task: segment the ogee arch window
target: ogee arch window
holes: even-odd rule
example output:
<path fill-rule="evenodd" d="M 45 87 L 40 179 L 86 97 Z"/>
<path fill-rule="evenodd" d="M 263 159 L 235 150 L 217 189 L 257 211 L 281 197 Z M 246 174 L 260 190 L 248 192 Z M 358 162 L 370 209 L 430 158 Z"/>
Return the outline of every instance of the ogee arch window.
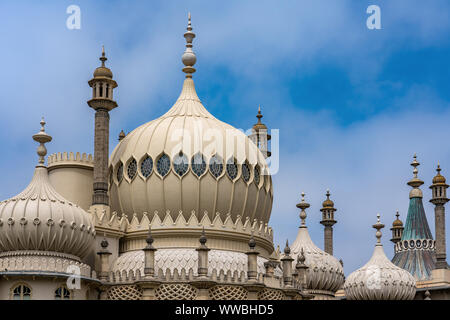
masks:
<path fill-rule="evenodd" d="M 65 286 L 61 286 L 55 290 L 55 300 L 70 300 L 71 298 L 71 292 Z"/>
<path fill-rule="evenodd" d="M 165 177 L 168 173 L 170 170 L 170 158 L 165 154 L 164 154 L 158 159 L 157 164 L 157 170 L 159 174 L 163 177 Z"/>
<path fill-rule="evenodd" d="M 182 177 L 188 170 L 189 165 L 189 161 L 186 155 L 184 154 L 180 151 L 177 155 L 176 154 L 173 161 L 173 165 L 174 169 L 178 176 Z"/>
<path fill-rule="evenodd" d="M 147 156 L 146 157 L 141 163 L 141 171 L 142 175 L 146 178 L 150 175 L 153 169 L 153 160 L 151 157 Z"/>
<path fill-rule="evenodd" d="M 260 169 L 258 165 L 256 165 L 254 169 L 254 181 L 257 186 L 259 186 L 260 182 Z"/>
<path fill-rule="evenodd" d="M 122 182 L 121 181 L 123 177 L 123 165 L 124 164 L 120 163 L 117 170 L 116 175 L 116 177 L 118 182 Z"/>
<path fill-rule="evenodd" d="M 12 290 L 12 299 L 15 300 L 31 300 L 31 289 L 28 285 L 24 284 L 17 284 Z"/>
<path fill-rule="evenodd" d="M 235 159 L 234 158 L 230 158 L 227 162 L 226 169 L 226 171 L 228 175 L 231 180 L 235 180 L 238 174 L 238 167 Z"/>
<path fill-rule="evenodd" d="M 210 160 L 209 165 L 209 169 L 212 175 L 216 178 L 217 178 L 222 174 L 223 170 L 223 164 L 222 160 L 218 155 L 214 155 Z"/>
<path fill-rule="evenodd" d="M 242 166 L 242 177 L 245 182 L 249 182 L 251 175 L 250 167 L 248 163 L 246 161 Z"/>
<path fill-rule="evenodd" d="M 197 177 L 200 177 L 206 170 L 206 163 L 205 159 L 202 154 L 198 153 L 192 157 L 191 164 L 192 169 L 194 173 Z"/>
<path fill-rule="evenodd" d="M 129 163 L 127 169 L 128 178 L 132 180 L 135 176 L 137 172 L 137 163 L 135 159 L 132 159 Z"/>

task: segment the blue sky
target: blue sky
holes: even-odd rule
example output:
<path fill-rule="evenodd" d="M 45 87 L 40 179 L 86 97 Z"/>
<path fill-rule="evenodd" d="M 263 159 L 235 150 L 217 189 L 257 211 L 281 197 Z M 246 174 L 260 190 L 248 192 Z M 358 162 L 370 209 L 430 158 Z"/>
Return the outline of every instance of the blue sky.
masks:
<path fill-rule="evenodd" d="M 371 226 L 380 212 L 384 223 L 389 227 L 398 208 L 403 221 L 406 217 L 409 188 L 406 183 L 412 176 L 410 162 L 415 151 L 420 162 L 419 175 L 424 181 L 424 201 L 430 226 L 434 232 L 433 208 L 428 202 L 430 193 L 429 186 L 438 160 L 449 179 L 450 151 L 448 147 L 450 111 L 450 38 L 449 1 L 437 0 L 428 2 L 407 0 L 385 1 L 248 1 L 43 1 L 2 1 L 0 5 L 0 37 L 2 41 L 0 83 L 0 130 L 3 152 L 0 162 L 3 173 L 0 185 L 0 198 L 5 199 L 20 192 L 30 180 L 36 159 L 36 146 L 31 137 L 39 128 L 39 118 L 45 114 L 48 131 L 55 138 L 48 148 L 50 153 L 61 151 L 93 152 L 93 113 L 86 103 L 91 93 L 87 83 L 99 61 L 101 45 L 105 45 L 110 66 L 119 85 L 115 95 L 120 107 L 111 113 L 111 151 L 121 129 L 128 131 L 163 114 L 176 101 L 183 79 L 181 57 L 183 50 L 187 11 L 192 12 L 192 23 L 197 36 L 193 43 L 197 61 L 194 78 L 199 96 L 212 114 L 238 128 L 247 129 L 254 123 L 258 104 L 262 106 L 264 121 L 269 127 L 280 130 L 280 171 L 273 177 L 275 197 L 271 220 L 275 233 L 275 243 L 283 244 L 286 237 L 294 241 L 299 221 L 297 207 L 302 190 L 311 204 L 307 220 L 312 238 L 319 247 L 323 245 L 319 208 L 328 187 L 337 206 L 335 233 L 335 256 L 344 260 L 346 274 L 365 264 L 372 253 L 375 237 Z M 381 7 L 382 30 L 366 29 L 366 7 L 375 3 Z M 66 29 L 66 9 L 71 3 L 81 7 L 81 30 Z M 383 241 L 388 257 L 393 255 L 389 229 L 385 227 Z M 447 218 L 447 237 L 450 238 L 450 225 Z"/>

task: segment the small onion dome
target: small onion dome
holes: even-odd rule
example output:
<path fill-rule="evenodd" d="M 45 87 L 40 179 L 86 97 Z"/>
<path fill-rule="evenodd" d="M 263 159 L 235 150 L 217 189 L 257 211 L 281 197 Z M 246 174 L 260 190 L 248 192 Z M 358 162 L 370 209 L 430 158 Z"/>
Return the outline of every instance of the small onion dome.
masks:
<path fill-rule="evenodd" d="M 112 71 L 108 68 L 105 65 L 105 61 L 107 61 L 107 59 L 105 55 L 104 47 L 102 47 L 102 55 L 99 59 L 102 63 L 102 65 L 100 67 L 96 68 L 93 74 L 94 78 L 103 77 L 109 78 L 112 79 L 113 77 Z"/>
<path fill-rule="evenodd" d="M 331 195 L 329 190 L 327 190 L 326 197 L 327 195 L 327 199 L 323 202 L 323 207 L 326 208 L 333 208 L 334 206 L 334 202 L 329 198 L 330 196 Z"/>
<path fill-rule="evenodd" d="M 261 122 L 261 120 L 263 116 L 261 113 L 261 109 L 259 105 L 258 109 L 258 113 L 256 117 L 258 118 L 258 120 L 256 124 L 254 124 L 253 129 L 257 132 L 261 130 L 266 130 L 268 129 L 266 125 Z"/>
<path fill-rule="evenodd" d="M 446 184 L 446 180 L 445 177 L 440 174 L 441 169 L 439 163 L 436 170 L 437 171 L 437 175 L 433 178 L 432 183 L 435 184 Z"/>
<path fill-rule="evenodd" d="M 413 300 L 416 290 L 416 282 L 413 276 L 407 271 L 393 264 L 386 256 L 384 252 L 383 247 L 380 241 L 381 235 L 381 229 L 385 226 L 380 223 L 378 214 L 378 222 L 373 227 L 377 229 L 376 236 L 378 240 L 371 258 L 366 265 L 350 274 L 346 280 L 344 286 L 345 293 L 348 300 Z"/>
<path fill-rule="evenodd" d="M 403 227 L 403 223 L 399 218 L 399 214 L 397 210 L 396 217 L 396 221 L 395 219 L 392 225 L 394 227 Z"/>
<path fill-rule="evenodd" d="M 38 149 L 39 163 L 36 167 L 32 180 L 25 190 L 10 199 L 0 202 L 0 252 L 24 250 L 30 250 L 49 251 L 70 254 L 82 258 L 88 253 L 94 240 L 95 234 L 94 226 L 88 214 L 83 209 L 67 200 L 54 189 L 50 182 L 46 166 L 43 165 L 43 158 L 47 152 L 44 143 L 50 141 L 51 137 L 44 132 L 45 121 L 41 120 L 42 127 L 40 132 L 32 137 L 41 144 Z"/>

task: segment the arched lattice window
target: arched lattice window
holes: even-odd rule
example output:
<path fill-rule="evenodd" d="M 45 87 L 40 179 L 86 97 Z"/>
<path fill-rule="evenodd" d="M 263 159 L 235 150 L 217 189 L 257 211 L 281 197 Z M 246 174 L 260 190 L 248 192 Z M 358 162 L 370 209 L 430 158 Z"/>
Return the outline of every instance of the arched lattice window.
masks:
<path fill-rule="evenodd" d="M 218 155 L 214 155 L 210 160 L 209 165 L 209 169 L 212 175 L 216 178 L 217 178 L 222 174 L 223 170 L 223 164 L 222 160 Z"/>
<path fill-rule="evenodd" d="M 257 186 L 259 186 L 260 182 L 260 169 L 258 165 L 256 165 L 254 169 L 254 181 Z"/>
<path fill-rule="evenodd" d="M 64 286 L 60 286 L 62 287 L 58 287 L 55 291 L 55 300 L 70 300 L 72 297 L 71 292 Z"/>
<path fill-rule="evenodd" d="M 242 166 L 242 177 L 245 182 L 249 182 L 251 175 L 250 166 L 246 161 Z"/>
<path fill-rule="evenodd" d="M 147 156 L 146 156 L 144 160 L 141 163 L 141 167 L 140 165 L 142 175 L 146 178 L 150 175 L 153 169 L 153 160 L 151 157 Z"/>
<path fill-rule="evenodd" d="M 28 285 L 24 284 L 19 284 L 12 288 L 12 299 L 15 300 L 30 300 L 31 298 L 31 289 Z"/>
<path fill-rule="evenodd" d="M 127 172 L 129 179 L 133 179 L 135 176 L 137 172 L 137 163 L 135 159 L 133 159 L 128 163 Z"/>
<path fill-rule="evenodd" d="M 206 163 L 205 159 L 202 154 L 198 153 L 192 157 L 191 164 L 191 166 L 193 171 L 197 177 L 200 177 L 206 170 Z"/>
<path fill-rule="evenodd" d="M 163 177 L 167 175 L 170 170 L 170 158 L 165 154 L 164 154 L 158 159 L 157 164 L 157 170 L 159 174 Z"/>
<path fill-rule="evenodd" d="M 180 177 L 184 175 L 188 170 L 189 165 L 189 161 L 186 155 L 184 154 L 180 151 L 177 155 L 175 155 L 173 162 L 173 166 L 175 171 Z"/>
<path fill-rule="evenodd" d="M 123 165 L 124 164 L 120 163 L 117 169 L 116 176 L 118 182 L 122 182 L 121 181 L 123 177 Z"/>
<path fill-rule="evenodd" d="M 230 158 L 227 162 L 226 166 L 226 170 L 227 174 L 231 180 L 235 180 L 238 174 L 238 167 L 235 159 L 234 158 Z"/>

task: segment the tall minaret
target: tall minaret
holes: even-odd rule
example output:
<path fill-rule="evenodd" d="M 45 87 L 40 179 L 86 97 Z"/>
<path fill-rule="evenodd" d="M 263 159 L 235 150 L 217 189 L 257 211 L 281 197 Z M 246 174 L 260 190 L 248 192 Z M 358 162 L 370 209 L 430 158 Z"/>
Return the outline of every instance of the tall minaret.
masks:
<path fill-rule="evenodd" d="M 445 177 L 440 174 L 441 169 L 438 163 L 437 170 L 437 175 L 432 179 L 433 184 L 429 187 L 432 189 L 432 199 L 429 201 L 435 205 L 435 226 L 436 248 L 436 269 L 447 269 L 448 265 L 446 261 L 446 247 L 445 224 L 445 209 L 444 205 L 450 200 L 446 196 L 446 189 L 449 187 L 446 183 Z"/>
<path fill-rule="evenodd" d="M 259 105 L 258 110 L 257 119 L 258 119 L 257 123 L 253 125 L 252 130 L 252 132 L 249 137 L 255 144 L 260 150 L 263 154 L 265 158 L 271 157 L 271 153 L 268 149 L 268 142 L 271 138 L 271 135 L 268 134 L 268 129 L 266 125 L 261 122 L 261 120 L 263 116 L 261 113 L 261 108 Z"/>
<path fill-rule="evenodd" d="M 92 205 L 109 205 L 108 188 L 108 168 L 109 146 L 109 111 L 117 107 L 117 103 L 113 99 L 113 89 L 117 87 L 117 83 L 112 79 L 113 75 L 110 69 L 104 66 L 106 59 L 104 48 L 102 48 L 102 56 L 100 57 L 101 65 L 94 71 L 93 78 L 88 82 L 90 87 L 92 87 L 92 99 L 87 102 L 89 106 L 96 111 L 95 116 L 94 161 L 94 180 L 93 187 L 94 191 Z"/>
<path fill-rule="evenodd" d="M 323 202 L 323 206 L 320 210 L 322 213 L 322 221 L 319 222 L 324 226 L 324 251 L 333 256 L 333 225 L 337 222 L 334 218 L 334 212 L 338 210 L 334 208 L 334 202 L 329 198 L 331 194 L 329 190 L 327 190 L 326 195 L 327 199 Z"/>

